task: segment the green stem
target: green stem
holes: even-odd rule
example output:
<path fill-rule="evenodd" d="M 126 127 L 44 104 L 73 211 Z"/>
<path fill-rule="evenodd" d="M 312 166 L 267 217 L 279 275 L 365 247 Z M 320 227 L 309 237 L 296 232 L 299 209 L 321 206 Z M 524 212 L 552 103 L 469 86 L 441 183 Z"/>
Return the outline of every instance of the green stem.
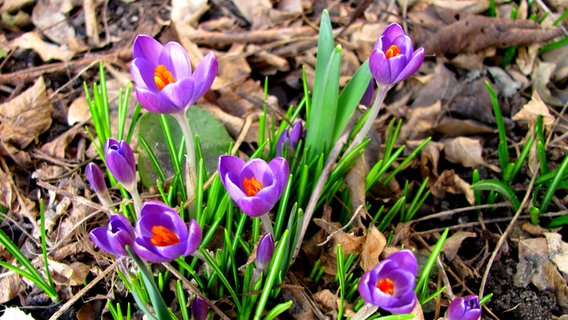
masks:
<path fill-rule="evenodd" d="M 378 84 L 377 94 L 373 104 L 371 108 L 368 112 L 370 112 L 365 122 L 349 146 L 346 152 L 347 153 L 361 143 L 371 129 L 380 109 L 388 91 L 391 87 Z"/>
<path fill-rule="evenodd" d="M 195 193 L 196 174 L 195 171 L 196 164 L 195 147 L 194 138 L 189 124 L 186 117 L 185 110 L 182 113 L 172 114 L 179 124 L 183 134 L 185 143 L 186 151 L 186 181 L 187 199 L 190 200 L 194 197 Z"/>

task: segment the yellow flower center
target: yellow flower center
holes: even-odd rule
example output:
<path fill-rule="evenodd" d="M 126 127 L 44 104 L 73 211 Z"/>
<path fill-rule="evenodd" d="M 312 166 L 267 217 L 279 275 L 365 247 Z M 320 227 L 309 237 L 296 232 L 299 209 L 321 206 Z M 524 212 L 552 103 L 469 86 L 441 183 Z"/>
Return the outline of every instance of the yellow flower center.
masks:
<path fill-rule="evenodd" d="M 163 65 L 159 65 L 155 68 L 154 75 L 154 79 L 155 83 L 159 90 L 161 90 L 167 85 L 175 82 L 175 80 L 172 73 Z"/>
<path fill-rule="evenodd" d="M 384 279 L 380 279 L 377 283 L 377 288 L 383 292 L 392 296 L 393 294 L 394 296 L 394 283 L 390 278 L 386 278 Z"/>
<path fill-rule="evenodd" d="M 263 188 L 261 181 L 260 183 L 254 176 L 249 179 L 245 178 L 243 182 L 243 187 L 244 185 L 245 192 L 249 197 L 254 196 Z"/>
<path fill-rule="evenodd" d="M 387 59 L 400 55 L 400 48 L 396 45 L 391 45 L 387 50 L 385 54 Z"/>
<path fill-rule="evenodd" d="M 167 246 L 175 244 L 180 242 L 180 240 L 176 234 L 170 230 L 162 226 L 152 226 L 151 232 L 153 235 L 150 241 L 153 245 L 158 246 Z"/>

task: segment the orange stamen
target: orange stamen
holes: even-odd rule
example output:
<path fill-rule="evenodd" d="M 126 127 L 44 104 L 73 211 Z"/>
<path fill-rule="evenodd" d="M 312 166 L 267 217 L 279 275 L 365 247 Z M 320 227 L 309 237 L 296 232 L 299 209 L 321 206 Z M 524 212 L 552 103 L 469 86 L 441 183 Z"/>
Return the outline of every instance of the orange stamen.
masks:
<path fill-rule="evenodd" d="M 261 181 L 260 183 L 253 175 L 250 180 L 246 178 L 244 179 L 243 184 L 245 191 L 245 192 L 249 197 L 254 196 L 263 188 Z"/>
<path fill-rule="evenodd" d="M 154 234 L 150 240 L 153 245 L 160 246 L 167 246 L 175 244 L 180 242 L 180 241 L 176 234 L 170 230 L 162 226 L 153 226 L 150 233 Z"/>
<path fill-rule="evenodd" d="M 154 75 L 154 79 L 155 83 L 159 90 L 161 90 L 167 85 L 175 82 L 175 80 L 172 73 L 163 65 L 158 65 L 155 69 Z"/>
<path fill-rule="evenodd" d="M 394 282 L 389 278 L 385 278 L 387 279 L 380 279 L 377 283 L 377 288 L 383 292 L 392 296 L 393 294 L 394 296 Z"/>
<path fill-rule="evenodd" d="M 385 54 L 387 59 L 397 56 L 400 54 L 400 48 L 396 45 L 391 45 L 387 50 Z"/>

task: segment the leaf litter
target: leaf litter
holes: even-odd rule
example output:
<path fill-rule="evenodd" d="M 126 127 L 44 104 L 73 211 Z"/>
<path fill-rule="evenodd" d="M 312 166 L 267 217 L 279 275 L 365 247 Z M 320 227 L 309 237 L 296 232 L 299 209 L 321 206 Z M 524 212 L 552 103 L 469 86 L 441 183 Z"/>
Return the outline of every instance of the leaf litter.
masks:
<path fill-rule="evenodd" d="M 84 1 L 81 5 L 68 1 L 22 2 L 5 0 L 1 9 L 5 33 L 0 39 L 0 50 L 8 53 L 0 59 L 0 134 L 0 204 L 10 209 L 0 228 L 7 230 L 13 221 L 34 238 L 26 241 L 26 233 L 13 233 L 15 242 L 35 247 L 39 233 L 37 198 L 47 198 L 50 264 L 60 291 L 71 295 L 91 277 L 100 273 L 100 257 L 84 242 L 93 208 L 83 204 L 92 198 L 80 172 L 88 153 L 89 137 L 82 131 L 89 116 L 84 104 L 83 81 L 90 83 L 97 77 L 93 62 L 102 58 L 122 87 L 127 76 L 131 42 L 136 34 L 145 33 L 163 40 L 178 40 L 188 51 L 192 61 L 198 61 L 210 49 L 220 57 L 220 73 L 211 93 L 201 102 L 223 123 L 234 140 L 238 138 L 247 122 L 245 145 L 253 149 L 264 99 L 263 76 L 269 75 L 269 104 L 278 122 L 287 105 L 297 104 L 301 97 L 300 66 L 304 66 L 311 89 L 315 63 L 316 28 L 323 2 L 281 1 L 275 4 L 264 1 L 236 1 L 225 3 L 197 1 L 173 1 L 170 8 L 160 2 L 144 0 L 137 3 Z M 541 25 L 522 17 L 517 20 L 482 15 L 490 6 L 489 1 L 463 1 L 372 2 L 361 12 L 345 1 L 328 7 L 345 53 L 342 83 L 369 55 L 381 29 L 404 14 L 411 37 L 431 55 L 419 75 L 394 90 L 376 124 L 376 135 L 383 137 L 387 121 L 396 116 L 404 120 L 397 144 L 413 149 L 428 136 L 435 138 L 403 173 L 408 181 L 421 181 L 420 176 L 430 178 L 429 187 L 433 196 L 419 212 L 421 216 L 476 204 L 470 184 L 472 167 L 489 177 L 496 175 L 495 121 L 484 83 L 488 80 L 498 90 L 511 139 L 520 140 L 535 121 L 535 116 L 541 113 L 551 134 L 565 129 L 555 125 L 563 116 L 561 108 L 566 105 L 566 47 L 538 54 L 543 45 L 567 35 L 550 23 L 567 6 L 563 1 L 549 2 L 550 8 L 532 9 L 553 12 Z M 334 244 L 339 243 L 350 252 L 359 254 L 361 270 L 369 270 L 390 250 L 384 233 L 372 226 L 365 231 L 372 212 L 356 211 L 359 206 L 376 199 L 365 196 L 364 167 L 352 171 L 346 181 L 352 192 L 354 223 L 344 225 L 334 220 L 332 207 L 314 224 L 322 230 L 304 244 L 303 253 L 310 268 L 317 259 L 325 261 L 327 280 L 311 284 L 310 291 L 284 289 L 284 299 L 292 298 L 298 309 L 289 314 L 300 320 L 337 312 L 338 295 L 330 286 L 336 267 Z M 456 220 L 442 218 L 436 223 L 417 222 L 393 223 L 394 242 L 424 250 L 421 240 L 431 242 L 428 233 L 443 224 L 457 230 L 443 248 L 455 291 L 477 290 L 481 268 L 506 222 L 493 229 L 488 217 L 465 214 Z M 510 243 L 517 249 L 515 284 L 524 288 L 529 280 L 538 290 L 552 290 L 562 313 L 566 312 L 566 243 L 560 239 L 563 232 L 549 232 Z M 2 303 L 25 306 L 15 300 L 29 292 L 31 286 L 4 269 L 0 281 Z M 517 46 L 517 57 L 511 66 L 499 67 L 503 48 Z M 311 282 L 305 273 L 295 269 L 296 286 Z M 49 191 L 35 183 L 35 179 L 52 184 L 54 189 Z M 94 314 L 103 312 L 102 304 L 88 304 Z M 403 180 L 392 182 L 391 191 L 399 190 Z M 414 310 L 416 316 L 423 319 L 425 310 Z M 105 290 L 85 294 L 90 299 Z M 380 200 L 387 204 L 395 192 Z M 56 93 L 61 91 L 66 98 L 58 101 Z M 523 0 L 518 11 L 528 10 Z M 498 8 L 507 10 L 507 4 L 497 3 Z M 10 258 L 5 251 L 0 251 L 3 259 Z M 565 205 L 565 199 L 557 198 L 557 203 Z M 525 292 L 539 292 L 529 288 Z"/>

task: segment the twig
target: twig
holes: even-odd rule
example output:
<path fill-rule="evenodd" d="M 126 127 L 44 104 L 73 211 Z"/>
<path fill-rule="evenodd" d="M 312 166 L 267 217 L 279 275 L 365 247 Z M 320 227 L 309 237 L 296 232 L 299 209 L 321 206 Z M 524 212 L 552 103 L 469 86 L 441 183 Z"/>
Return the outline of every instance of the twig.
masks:
<path fill-rule="evenodd" d="M 95 285 L 117 267 L 119 263 L 123 258 L 119 258 L 102 273 L 99 275 L 87 285 L 83 288 L 69 300 L 59 308 L 59 310 L 52 315 L 48 320 L 56 320 L 61 316 L 80 298 Z"/>
<path fill-rule="evenodd" d="M 502 203 L 491 204 L 479 205 L 462 208 L 459 208 L 451 210 L 444 211 L 434 214 L 426 216 L 413 220 L 413 222 L 419 222 L 432 219 L 444 217 L 453 215 L 453 214 L 470 211 L 489 208 L 506 207 L 511 207 L 510 202 L 500 202 Z"/>
<path fill-rule="evenodd" d="M 530 198 L 531 191 L 533 187 L 537 175 L 533 175 L 529 184 L 525 195 L 522 202 L 517 211 L 511 220 L 507 228 L 502 235 L 497 244 L 488 262 L 480 285 L 479 296 L 483 297 L 485 286 L 490 270 L 498 252 L 499 252 L 501 247 L 506 240 L 508 235 L 512 229 L 520 214 Z"/>

